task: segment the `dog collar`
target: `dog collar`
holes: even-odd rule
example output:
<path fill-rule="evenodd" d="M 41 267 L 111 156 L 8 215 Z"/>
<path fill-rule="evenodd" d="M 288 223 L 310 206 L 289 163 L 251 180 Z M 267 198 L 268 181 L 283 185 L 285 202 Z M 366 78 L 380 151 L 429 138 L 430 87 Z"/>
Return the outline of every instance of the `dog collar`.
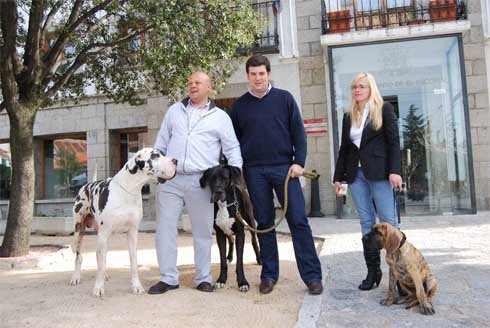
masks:
<path fill-rule="evenodd" d="M 399 249 L 403 246 L 406 241 L 406 236 L 403 232 L 399 231 L 401 232 L 403 236 L 400 242 L 400 244 L 398 248 Z"/>

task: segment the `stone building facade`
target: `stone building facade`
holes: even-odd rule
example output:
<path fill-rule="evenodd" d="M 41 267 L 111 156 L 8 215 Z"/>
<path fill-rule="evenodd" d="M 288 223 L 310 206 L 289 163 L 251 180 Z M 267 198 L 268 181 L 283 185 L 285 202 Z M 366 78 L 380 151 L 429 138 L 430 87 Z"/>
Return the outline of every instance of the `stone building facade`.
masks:
<path fill-rule="evenodd" d="M 331 183 L 339 141 L 339 122 L 348 105 L 350 81 L 357 72 L 367 70 L 375 75 L 385 101 L 394 102 L 399 120 L 405 187 L 399 198 L 403 215 L 472 213 L 490 209 L 490 111 L 488 86 L 490 82 L 490 7 L 485 0 L 450 1 L 447 7 L 435 9 L 429 0 L 383 0 L 377 8 L 361 7 L 370 1 L 356 0 L 283 0 L 279 1 L 254 1 L 258 9 L 270 16 L 266 32 L 255 50 L 268 55 L 272 64 L 272 81 L 274 86 L 289 90 L 297 100 L 304 119 L 308 140 L 307 170 L 316 170 L 319 174 L 320 200 L 323 213 L 340 217 L 355 217 L 350 198 L 344 206 L 334 195 Z M 94 97 L 80 104 L 47 108 L 39 111 L 35 122 L 36 162 L 36 215 L 40 221 L 46 217 L 67 217 L 71 216 L 72 192 L 81 183 L 112 176 L 138 147 L 152 146 L 168 103 L 166 97 L 149 97 L 143 105 L 135 107 L 111 102 L 104 98 Z M 0 228 L 4 227 L 8 209 L 8 155 L 9 125 L 6 113 L 0 113 L 0 155 L 2 159 L 0 174 Z M 217 103 L 226 108 L 236 98 L 248 90 L 244 64 L 241 60 L 225 88 L 217 96 Z M 69 172 L 60 167 L 62 151 L 76 146 L 83 152 L 78 170 Z M 145 190 L 145 228 L 154 227 L 153 186 Z M 423 132 L 423 139 L 416 146 L 409 141 L 416 128 Z M 457 12 L 457 17 L 438 20 L 433 17 L 445 11 L 451 15 Z M 349 18 L 343 21 L 333 13 L 348 10 Z M 309 213 L 310 181 L 304 183 Z"/>

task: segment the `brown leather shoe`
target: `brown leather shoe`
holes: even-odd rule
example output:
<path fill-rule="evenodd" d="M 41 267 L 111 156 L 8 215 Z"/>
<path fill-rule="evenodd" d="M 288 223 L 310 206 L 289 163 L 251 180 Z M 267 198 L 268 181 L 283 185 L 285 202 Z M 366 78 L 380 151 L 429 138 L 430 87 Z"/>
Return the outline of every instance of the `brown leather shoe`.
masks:
<path fill-rule="evenodd" d="M 167 291 L 179 288 L 179 285 L 170 285 L 162 281 L 159 281 L 159 282 L 149 288 L 148 294 L 161 294 L 167 292 Z"/>
<path fill-rule="evenodd" d="M 272 292 L 275 282 L 271 280 L 267 279 L 263 279 L 265 280 L 261 280 L 261 282 L 259 288 L 260 293 L 265 294 Z"/>
<path fill-rule="evenodd" d="M 213 286 L 208 282 L 201 282 L 197 287 L 196 286 L 197 290 L 204 292 L 213 292 L 214 290 Z"/>
<path fill-rule="evenodd" d="M 323 290 L 323 286 L 321 282 L 322 281 L 311 281 L 306 284 L 308 288 L 309 293 L 312 295 L 318 295 L 322 294 Z"/>

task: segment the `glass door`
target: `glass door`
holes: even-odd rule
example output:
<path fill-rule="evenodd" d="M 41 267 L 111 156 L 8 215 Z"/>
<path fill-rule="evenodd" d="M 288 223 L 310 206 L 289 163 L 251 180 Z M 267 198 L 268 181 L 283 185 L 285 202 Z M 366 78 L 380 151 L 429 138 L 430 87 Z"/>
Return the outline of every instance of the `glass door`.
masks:
<path fill-rule="evenodd" d="M 330 49 L 333 103 L 334 137 L 337 152 L 339 145 L 343 113 L 348 107 L 350 100 L 350 83 L 353 77 L 360 72 L 366 71 L 373 74 L 384 99 L 394 105 L 398 119 L 404 188 L 400 195 L 401 212 L 411 215 L 424 214 L 439 214 L 472 213 L 476 211 L 466 93 L 463 76 L 461 37 L 457 35 L 440 37 L 334 47 Z M 346 204 L 338 206 L 340 217 L 358 217 L 350 198 Z"/>

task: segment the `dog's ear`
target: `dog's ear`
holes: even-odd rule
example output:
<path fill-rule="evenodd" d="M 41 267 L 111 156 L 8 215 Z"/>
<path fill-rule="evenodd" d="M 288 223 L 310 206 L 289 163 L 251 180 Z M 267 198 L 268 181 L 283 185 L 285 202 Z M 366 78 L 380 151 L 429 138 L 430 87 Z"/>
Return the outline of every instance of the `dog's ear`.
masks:
<path fill-rule="evenodd" d="M 241 183 L 241 169 L 235 166 L 228 165 L 227 168 L 229 169 L 230 173 L 230 178 L 232 182 L 232 184 L 236 185 L 240 185 Z"/>
<path fill-rule="evenodd" d="M 135 162 L 139 169 L 142 170 L 144 169 L 146 162 L 143 160 L 139 159 L 138 158 Z"/>
<path fill-rule="evenodd" d="M 384 222 L 383 226 L 386 232 L 385 237 L 385 248 L 387 253 L 392 253 L 398 249 L 400 245 L 401 239 L 402 239 L 400 235 L 401 235 L 396 228 Z"/>
<path fill-rule="evenodd" d="M 210 173 L 212 169 L 210 168 L 203 173 L 203 174 L 199 181 L 200 183 L 201 188 L 205 188 L 207 184 Z"/>
<path fill-rule="evenodd" d="M 141 158 L 141 154 L 139 152 L 128 162 L 127 169 L 131 174 L 135 174 L 138 170 L 138 169 L 142 170 L 145 166 L 145 161 Z"/>

